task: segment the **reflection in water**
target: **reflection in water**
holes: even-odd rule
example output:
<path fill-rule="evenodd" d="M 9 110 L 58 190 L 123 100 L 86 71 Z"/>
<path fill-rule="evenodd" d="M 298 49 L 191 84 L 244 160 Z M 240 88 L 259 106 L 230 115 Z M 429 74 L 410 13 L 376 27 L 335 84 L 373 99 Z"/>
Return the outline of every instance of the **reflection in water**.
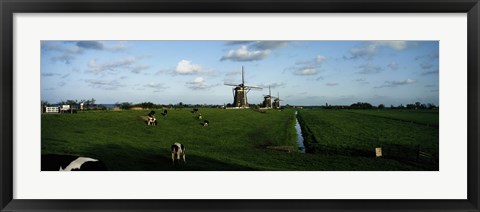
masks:
<path fill-rule="evenodd" d="M 295 114 L 296 118 L 296 122 L 295 127 L 297 134 L 297 142 L 298 148 L 301 153 L 305 153 L 304 139 L 303 136 L 302 132 L 298 119 L 298 111 L 296 111 Z"/>

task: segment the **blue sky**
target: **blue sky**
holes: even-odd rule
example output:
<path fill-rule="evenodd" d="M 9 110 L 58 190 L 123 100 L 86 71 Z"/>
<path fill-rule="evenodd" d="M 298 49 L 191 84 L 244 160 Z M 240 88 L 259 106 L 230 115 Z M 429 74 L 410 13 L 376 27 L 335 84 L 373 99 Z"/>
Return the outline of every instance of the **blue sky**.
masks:
<path fill-rule="evenodd" d="M 356 102 L 368 102 L 374 105 L 383 104 L 389 106 L 417 102 L 439 104 L 439 41 L 434 41 L 41 41 L 41 99 L 53 103 L 67 100 L 96 99 L 98 103 L 130 102 L 134 103 L 151 102 L 158 104 L 174 104 L 180 102 L 191 104 L 225 104 L 233 102 L 232 88 L 223 83 L 241 83 L 241 66 L 245 67 L 245 84 L 264 87 L 266 89 L 250 91 L 248 97 L 250 104 L 260 104 L 270 85 L 273 96 L 279 94 L 283 104 L 298 105 L 349 105 Z"/>

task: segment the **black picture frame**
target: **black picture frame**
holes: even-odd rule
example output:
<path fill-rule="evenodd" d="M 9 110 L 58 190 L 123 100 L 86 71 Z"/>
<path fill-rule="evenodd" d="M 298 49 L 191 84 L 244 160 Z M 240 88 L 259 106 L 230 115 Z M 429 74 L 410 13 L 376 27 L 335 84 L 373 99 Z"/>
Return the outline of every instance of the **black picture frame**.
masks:
<path fill-rule="evenodd" d="M 241 0 L 137 0 L 131 0 L 0 0 L 1 22 L 0 64 L 1 68 L 1 96 L 0 117 L 1 121 L 0 134 L 1 138 L 0 147 L 0 211 L 66 211 L 70 210 L 83 211 L 268 211 L 383 211 L 391 210 L 406 211 L 479 211 L 479 132 L 479 76 L 479 20 L 480 6 L 478 0 L 410 0 L 406 1 L 396 0 L 291 0 L 257 0 L 253 1 Z M 23 200 L 13 199 L 13 159 L 12 155 L 13 137 L 13 113 L 15 109 L 13 103 L 13 13 L 134 13 L 132 12 L 147 13 L 226 13 L 244 13 L 248 12 L 283 13 L 401 13 L 468 13 L 468 23 L 468 163 L 468 198 L 464 200 L 307 200 L 146 200 Z"/>

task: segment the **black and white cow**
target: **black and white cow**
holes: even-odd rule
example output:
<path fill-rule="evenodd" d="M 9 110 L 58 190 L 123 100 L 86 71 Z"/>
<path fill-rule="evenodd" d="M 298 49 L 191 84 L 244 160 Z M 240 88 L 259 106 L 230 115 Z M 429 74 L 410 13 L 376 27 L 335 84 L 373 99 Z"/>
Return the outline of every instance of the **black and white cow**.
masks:
<path fill-rule="evenodd" d="M 148 117 L 147 121 L 147 125 L 151 125 L 155 126 L 159 123 L 158 122 L 155 117 Z"/>
<path fill-rule="evenodd" d="M 203 125 L 205 127 L 209 125 L 209 121 L 208 120 L 204 120 Z"/>
<path fill-rule="evenodd" d="M 63 155 L 47 154 L 41 156 L 41 170 L 44 171 L 106 171 L 108 170 L 105 164 L 101 161 L 97 159 L 87 157 L 83 157 L 68 155 Z"/>
<path fill-rule="evenodd" d="M 150 117 L 154 118 L 155 114 L 156 114 L 155 111 L 152 110 L 148 115 Z"/>
<path fill-rule="evenodd" d="M 182 144 L 175 142 L 171 147 L 171 151 L 172 163 L 175 164 L 175 160 L 179 160 L 178 161 L 182 158 L 184 162 L 185 163 L 186 163 L 185 154 L 185 146 Z"/>
<path fill-rule="evenodd" d="M 165 117 L 168 115 L 168 111 L 165 109 L 163 113 L 160 114 Z"/>

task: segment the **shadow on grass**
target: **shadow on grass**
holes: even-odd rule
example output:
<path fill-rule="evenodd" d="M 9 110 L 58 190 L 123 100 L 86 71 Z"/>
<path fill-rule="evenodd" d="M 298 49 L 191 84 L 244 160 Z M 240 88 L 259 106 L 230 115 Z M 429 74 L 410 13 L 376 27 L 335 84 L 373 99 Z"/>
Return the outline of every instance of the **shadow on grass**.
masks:
<path fill-rule="evenodd" d="M 166 148 L 141 148 L 126 144 L 127 145 L 111 144 L 100 144 L 89 147 L 87 151 L 90 156 L 100 159 L 105 163 L 109 171 L 239 171 L 256 170 L 252 168 L 211 158 L 188 153 L 188 148 L 186 152 L 186 161 L 187 163 L 175 161 L 175 164 L 172 163 L 170 150 Z M 77 155 L 82 155 L 82 153 L 78 153 Z"/>

